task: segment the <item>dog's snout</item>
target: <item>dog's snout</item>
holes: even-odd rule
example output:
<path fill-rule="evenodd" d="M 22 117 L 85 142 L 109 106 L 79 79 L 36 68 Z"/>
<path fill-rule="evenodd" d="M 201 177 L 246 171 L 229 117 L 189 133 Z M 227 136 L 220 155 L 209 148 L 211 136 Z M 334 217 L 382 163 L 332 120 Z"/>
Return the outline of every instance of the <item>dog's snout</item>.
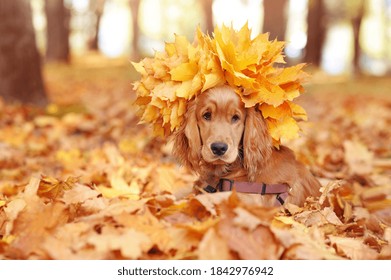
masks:
<path fill-rule="evenodd" d="M 228 145 L 226 143 L 220 142 L 215 142 L 211 144 L 211 149 L 214 155 L 221 156 L 225 154 L 228 149 Z"/>

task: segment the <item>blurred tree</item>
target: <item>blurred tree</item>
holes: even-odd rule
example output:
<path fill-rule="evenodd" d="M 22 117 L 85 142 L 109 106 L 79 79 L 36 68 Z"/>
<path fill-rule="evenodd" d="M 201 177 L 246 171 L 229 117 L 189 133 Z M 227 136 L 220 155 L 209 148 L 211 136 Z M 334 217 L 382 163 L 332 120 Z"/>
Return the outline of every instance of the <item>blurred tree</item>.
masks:
<path fill-rule="evenodd" d="M 322 49 L 325 37 L 326 29 L 325 19 L 324 14 L 325 10 L 324 7 L 323 0 L 309 0 L 308 13 L 307 21 L 308 23 L 307 38 L 307 42 L 305 52 L 305 62 L 311 64 L 315 66 L 320 66 L 322 53 Z"/>
<path fill-rule="evenodd" d="M 132 15 L 132 32 L 133 36 L 132 45 L 132 50 L 131 57 L 133 60 L 137 60 L 140 58 L 139 39 L 140 35 L 139 20 L 139 14 L 140 0 L 129 0 L 130 2 L 131 11 Z"/>
<path fill-rule="evenodd" d="M 211 35 L 214 29 L 213 16 L 213 9 L 212 11 L 213 0 L 202 0 L 202 7 L 205 19 L 205 24 L 206 26 L 204 31 Z"/>
<path fill-rule="evenodd" d="M 285 37 L 286 23 L 286 6 L 287 0 L 264 0 L 263 4 L 264 6 L 264 17 L 263 32 L 270 32 L 270 39 L 276 39 L 283 41 Z"/>
<path fill-rule="evenodd" d="M 351 7 L 352 8 L 351 10 L 348 6 L 348 11 L 352 11 L 350 13 L 350 18 L 353 29 L 354 39 L 354 55 L 353 59 L 354 69 L 356 73 L 361 73 L 360 62 L 361 49 L 360 42 L 360 31 L 362 20 L 364 13 L 364 1 L 362 0 L 356 0 L 355 2 L 355 6 Z"/>
<path fill-rule="evenodd" d="M 0 43 L 0 94 L 7 102 L 16 102 L 29 103 L 37 105 L 44 105 L 47 101 L 42 80 L 40 56 L 37 50 L 31 12 L 30 1 L 26 0 L 0 0 L 0 16 L 1 20 L 0 29 L 1 38 Z"/>
<path fill-rule="evenodd" d="M 70 13 L 68 9 L 64 6 L 64 0 L 45 0 L 45 4 L 47 23 L 47 42 L 46 59 L 49 61 L 54 61 L 69 62 L 69 27 Z"/>
<path fill-rule="evenodd" d="M 102 15 L 103 15 L 104 7 L 106 0 L 97 0 L 93 1 L 89 1 L 89 9 L 92 14 L 93 12 L 94 18 L 94 29 L 91 37 L 89 41 L 89 48 L 92 50 L 98 50 L 99 34 L 99 28 Z"/>
<path fill-rule="evenodd" d="M 337 23 L 348 23 L 351 25 L 353 33 L 353 62 L 352 60 L 354 73 L 361 73 L 360 64 L 361 49 L 360 40 L 360 34 L 361 24 L 364 13 L 364 6 L 365 2 L 370 3 L 366 0 L 342 1 L 330 0 L 323 3 L 323 8 L 322 15 L 317 15 L 315 20 L 318 21 L 321 16 L 326 17 L 327 24 L 331 25 Z M 314 2 L 318 2 L 317 0 L 313 0 Z"/>

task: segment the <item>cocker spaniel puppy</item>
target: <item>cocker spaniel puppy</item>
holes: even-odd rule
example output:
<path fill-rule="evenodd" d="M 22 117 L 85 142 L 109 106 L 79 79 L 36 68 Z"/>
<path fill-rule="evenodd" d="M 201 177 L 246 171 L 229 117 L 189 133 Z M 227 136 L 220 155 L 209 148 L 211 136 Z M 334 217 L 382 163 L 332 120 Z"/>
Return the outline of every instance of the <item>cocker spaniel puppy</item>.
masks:
<path fill-rule="evenodd" d="M 294 154 L 289 148 L 280 145 L 279 149 L 274 147 L 265 122 L 261 112 L 254 108 L 245 108 L 243 102 L 230 86 L 220 86 L 208 90 L 189 103 L 184 122 L 174 136 L 173 154 L 185 165 L 199 174 L 199 181 L 195 184 L 210 192 L 230 190 L 234 188 L 239 192 L 252 193 L 262 197 L 262 202 L 265 206 L 282 205 L 285 201 L 298 205 L 302 205 L 308 196 L 318 196 L 320 185 L 305 166 L 296 160 Z"/>

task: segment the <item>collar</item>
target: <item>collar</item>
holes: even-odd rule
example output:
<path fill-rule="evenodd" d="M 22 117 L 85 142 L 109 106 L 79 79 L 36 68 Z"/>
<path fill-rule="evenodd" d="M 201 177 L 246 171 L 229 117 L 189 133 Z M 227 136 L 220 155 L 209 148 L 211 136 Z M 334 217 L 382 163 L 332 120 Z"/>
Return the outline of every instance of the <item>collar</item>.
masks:
<path fill-rule="evenodd" d="M 285 184 L 269 184 L 253 182 L 244 182 L 236 181 L 224 178 L 221 178 L 215 188 L 209 185 L 204 188 L 205 192 L 212 193 L 219 191 L 230 191 L 234 189 L 238 192 L 243 193 L 248 193 L 264 195 L 276 195 L 277 202 L 281 205 L 283 205 L 288 195 L 290 189 L 289 185 Z"/>

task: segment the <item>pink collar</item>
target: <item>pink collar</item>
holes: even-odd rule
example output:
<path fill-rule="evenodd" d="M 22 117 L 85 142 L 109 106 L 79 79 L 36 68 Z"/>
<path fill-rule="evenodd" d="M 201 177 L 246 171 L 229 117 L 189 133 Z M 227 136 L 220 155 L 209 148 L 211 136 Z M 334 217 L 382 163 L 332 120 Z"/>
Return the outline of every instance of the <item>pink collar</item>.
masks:
<path fill-rule="evenodd" d="M 279 205 L 283 205 L 288 195 L 290 187 L 286 184 L 269 184 L 253 182 L 241 182 L 223 178 L 221 178 L 215 188 L 209 185 L 203 189 L 207 192 L 212 193 L 219 191 L 230 191 L 234 189 L 238 192 L 243 193 L 248 193 L 264 195 L 270 195 L 275 194 Z"/>

